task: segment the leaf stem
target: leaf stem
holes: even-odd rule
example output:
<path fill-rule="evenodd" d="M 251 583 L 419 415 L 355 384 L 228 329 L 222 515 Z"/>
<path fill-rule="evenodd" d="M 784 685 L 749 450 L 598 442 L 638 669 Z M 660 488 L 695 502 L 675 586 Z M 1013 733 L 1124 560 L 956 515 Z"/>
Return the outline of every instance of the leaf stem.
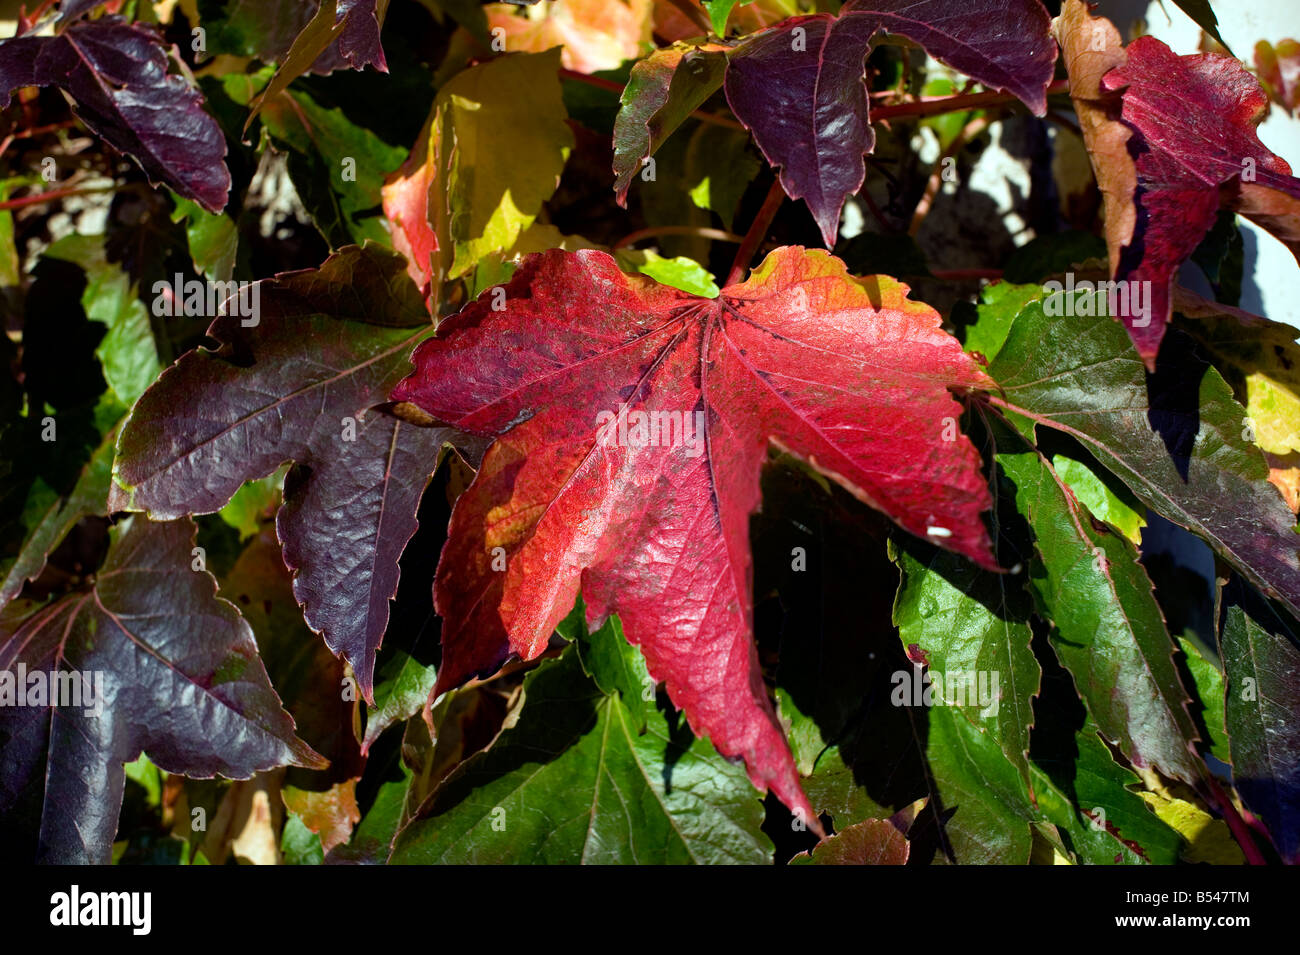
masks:
<path fill-rule="evenodd" d="M 739 283 L 743 278 L 786 196 L 779 178 L 775 175 L 767 195 L 760 209 L 744 237 L 734 259 L 733 264 L 724 285 L 729 286 Z"/>
<path fill-rule="evenodd" d="M 1252 837 L 1250 829 L 1241 816 L 1232 802 L 1211 774 L 1205 773 L 1203 777 L 1209 791 L 1220 810 L 1234 838 L 1240 846 L 1248 863 L 1252 865 L 1266 865 L 1267 861 Z"/>

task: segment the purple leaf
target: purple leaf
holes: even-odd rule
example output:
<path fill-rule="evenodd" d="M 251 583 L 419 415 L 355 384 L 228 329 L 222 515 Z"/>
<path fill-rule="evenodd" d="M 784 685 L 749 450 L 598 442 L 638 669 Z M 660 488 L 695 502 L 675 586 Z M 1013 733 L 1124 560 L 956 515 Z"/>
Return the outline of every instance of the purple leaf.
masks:
<path fill-rule="evenodd" d="M 726 93 L 733 112 L 753 133 L 757 144 L 771 166 L 780 168 L 781 182 L 788 196 L 807 201 L 828 248 L 834 245 L 844 200 L 862 186 L 865 175 L 864 155 L 874 149 L 875 135 L 868 122 L 868 100 L 864 74 L 864 57 L 877 25 L 862 18 L 837 19 L 827 15 L 791 19 L 741 45 L 730 61 L 725 82 Z"/>
<path fill-rule="evenodd" d="M 326 761 L 295 736 L 294 724 L 271 686 L 250 628 L 233 605 L 217 597 L 213 576 L 191 567 L 196 528 L 190 519 L 157 525 L 139 516 L 119 526 L 92 588 L 70 594 L 18 621 L 12 604 L 0 625 L 0 696 L 10 704 L 0 707 L 0 815 L 24 798 L 41 801 L 38 861 L 60 864 L 108 864 L 123 796 L 124 766 L 144 752 L 165 771 L 199 777 L 248 778 L 257 772 L 284 765 L 322 768 Z M 41 684 L 61 690 L 57 701 L 49 688 L 38 703 L 33 695 Z M 66 675 L 51 682 L 51 670 Z"/>
<path fill-rule="evenodd" d="M 1050 20 L 1039 0 L 974 0 L 957 6 L 948 0 L 850 0 L 838 17 L 823 15 L 791 18 L 744 41 L 731 56 L 725 86 L 729 104 L 773 166 L 779 166 L 782 185 L 790 197 L 806 200 L 828 246 L 834 244 L 843 202 L 861 187 L 865 176 L 864 154 L 874 149 L 874 134 L 870 128 L 864 61 L 873 36 L 882 31 L 912 39 L 941 61 L 985 85 L 1012 93 L 1039 115 L 1046 111 L 1046 88 L 1052 77 L 1057 47 L 1049 32 Z"/>
<path fill-rule="evenodd" d="M 398 558 L 415 530 L 418 501 L 449 431 L 413 426 L 377 409 L 410 367 L 409 356 L 415 344 L 432 333 L 428 312 L 399 255 L 369 246 L 347 248 L 328 259 L 320 269 L 287 274 L 260 284 L 258 325 L 244 328 L 239 316 L 218 317 L 207 334 L 221 344 L 218 350 L 197 349 L 185 355 L 142 396 L 122 429 L 110 506 L 142 510 L 161 519 L 219 510 L 245 481 L 264 477 L 288 460 L 300 465 L 286 480 L 286 500 L 276 522 L 286 562 L 296 573 L 293 589 L 311 627 L 321 633 L 332 650 L 350 660 L 364 694 L 370 700 L 374 656 L 384 634 L 399 575 Z"/>
<path fill-rule="evenodd" d="M 15 89 L 26 86 L 58 86 L 72 98 L 77 115 L 88 128 L 111 146 L 133 157 L 154 184 L 165 184 L 215 213 L 225 206 L 231 182 L 225 162 L 226 143 L 218 124 L 203 110 L 203 97 L 180 76 L 167 74 L 168 59 L 158 33 L 150 26 L 128 23 L 117 16 L 89 22 L 75 22 L 58 36 L 25 36 L 0 43 L 0 108 L 8 104 Z"/>
<path fill-rule="evenodd" d="M 377 0 L 337 0 L 335 24 L 343 24 L 336 42 L 322 52 L 311 65 L 311 73 L 327 74 L 335 70 L 347 68 L 359 70 L 371 65 L 380 72 L 388 72 L 386 60 L 381 43 L 381 21 Z"/>

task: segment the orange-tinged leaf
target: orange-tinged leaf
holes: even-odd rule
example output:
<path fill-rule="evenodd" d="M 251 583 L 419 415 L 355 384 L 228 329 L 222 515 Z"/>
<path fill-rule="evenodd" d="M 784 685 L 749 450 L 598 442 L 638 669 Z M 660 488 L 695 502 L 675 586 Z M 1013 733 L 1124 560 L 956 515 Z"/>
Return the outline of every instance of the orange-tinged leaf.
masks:
<path fill-rule="evenodd" d="M 557 46 L 562 46 L 561 62 L 565 68 L 585 73 L 614 69 L 625 61 L 639 56 L 651 39 L 653 0 L 555 0 L 521 11 L 517 5 L 506 3 L 489 4 L 485 9 L 490 30 L 503 30 L 505 49 L 510 52 L 542 52 Z"/>

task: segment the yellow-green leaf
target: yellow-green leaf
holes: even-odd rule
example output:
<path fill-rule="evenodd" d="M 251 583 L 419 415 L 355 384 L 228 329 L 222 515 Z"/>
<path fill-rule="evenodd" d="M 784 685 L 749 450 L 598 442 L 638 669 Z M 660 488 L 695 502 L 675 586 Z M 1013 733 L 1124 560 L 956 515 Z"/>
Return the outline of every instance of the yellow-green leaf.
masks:
<path fill-rule="evenodd" d="M 533 223 L 544 201 L 553 194 L 573 142 L 558 80 L 559 49 L 544 52 L 501 57 L 459 73 L 440 92 L 435 109 L 440 112 L 443 127 L 453 141 L 447 185 L 450 213 L 449 230 L 455 254 L 449 274 L 453 278 L 467 273 L 484 255 L 512 248 L 521 234 Z"/>

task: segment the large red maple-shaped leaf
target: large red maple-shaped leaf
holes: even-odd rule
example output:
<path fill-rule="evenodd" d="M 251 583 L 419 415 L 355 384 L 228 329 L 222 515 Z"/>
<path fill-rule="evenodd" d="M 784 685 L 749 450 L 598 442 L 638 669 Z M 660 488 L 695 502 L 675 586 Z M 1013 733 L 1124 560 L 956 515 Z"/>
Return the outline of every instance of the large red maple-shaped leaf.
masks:
<path fill-rule="evenodd" d="M 1277 234 L 1300 255 L 1300 242 L 1294 241 L 1299 220 L 1300 180 L 1292 178 L 1290 166 L 1261 143 L 1255 129 L 1267 110 L 1267 96 L 1255 78 L 1234 58 L 1216 54 L 1177 55 L 1157 39 L 1142 36 L 1126 49 L 1127 62 L 1103 76 L 1103 89 L 1122 92 L 1122 119 L 1135 133 L 1129 148 L 1135 159 L 1137 184 L 1134 200 L 1138 213 L 1132 237 L 1120 253 L 1117 280 L 1151 283 L 1147 313 L 1122 315 L 1139 355 L 1152 369 L 1171 311 L 1171 285 L 1176 272 L 1204 238 L 1224 201 Z"/>
<path fill-rule="evenodd" d="M 813 819 L 763 682 L 753 640 L 749 517 L 760 505 L 760 471 L 770 443 L 806 460 L 907 529 L 992 567 L 994 563 L 981 513 L 990 502 L 977 451 L 955 428 L 961 409 L 947 389 L 988 388 L 992 382 L 943 330 L 933 309 L 906 298 L 907 288 L 887 277 L 853 278 L 827 253 L 787 247 L 772 253 L 750 279 L 706 300 L 621 271 L 605 253 L 552 251 L 529 258 L 501 292 L 494 288 L 449 320 L 414 355 L 416 369 L 393 393 L 463 431 L 497 437 L 470 488 L 458 499 L 435 582 L 435 606 L 444 619 L 443 657 L 435 694 L 499 667 L 512 653 L 528 660 L 541 654 L 581 590 L 592 627 L 614 612 L 698 735 L 707 735 L 724 755 L 744 757 L 754 783 Z"/>

